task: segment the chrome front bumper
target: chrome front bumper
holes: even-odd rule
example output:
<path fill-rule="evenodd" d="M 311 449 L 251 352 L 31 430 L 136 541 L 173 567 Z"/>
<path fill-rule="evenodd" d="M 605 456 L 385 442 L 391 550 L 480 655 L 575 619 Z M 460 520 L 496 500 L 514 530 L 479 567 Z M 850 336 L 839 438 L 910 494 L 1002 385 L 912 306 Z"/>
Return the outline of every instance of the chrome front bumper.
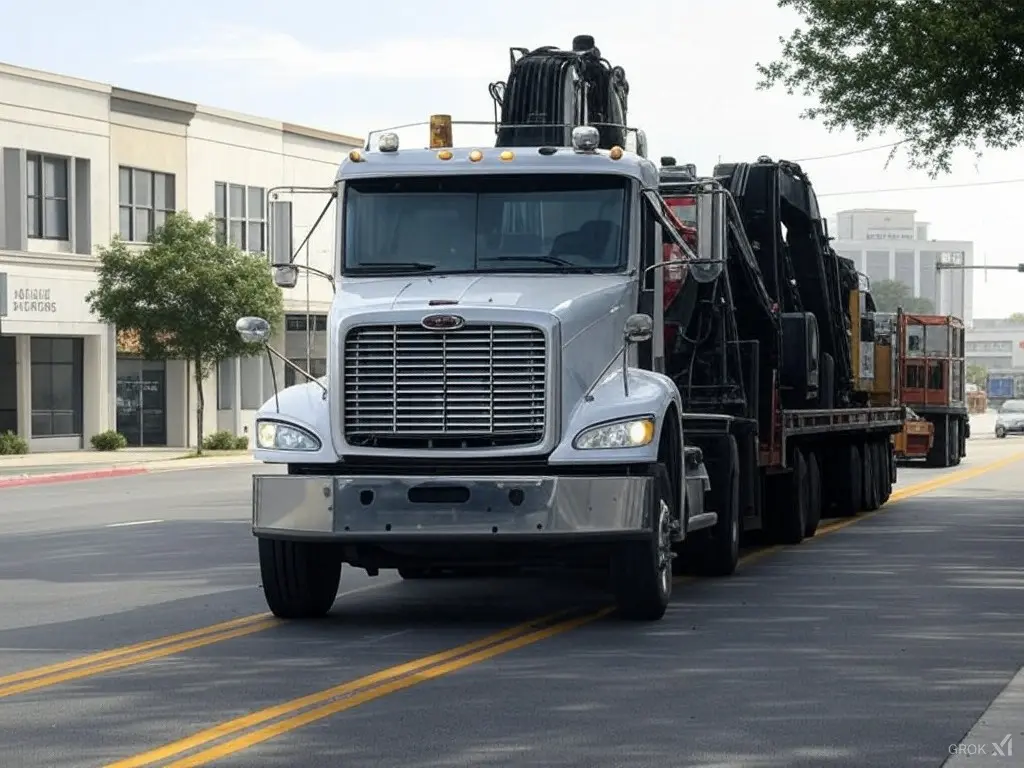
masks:
<path fill-rule="evenodd" d="M 470 477 L 377 476 L 349 477 L 283 475 L 254 475 L 253 480 L 253 534 L 263 537 L 373 543 L 402 540 L 436 540 L 450 538 L 522 539 L 631 538 L 645 535 L 650 529 L 650 494 L 654 492 L 653 479 L 645 476 L 623 477 L 594 476 Z"/>

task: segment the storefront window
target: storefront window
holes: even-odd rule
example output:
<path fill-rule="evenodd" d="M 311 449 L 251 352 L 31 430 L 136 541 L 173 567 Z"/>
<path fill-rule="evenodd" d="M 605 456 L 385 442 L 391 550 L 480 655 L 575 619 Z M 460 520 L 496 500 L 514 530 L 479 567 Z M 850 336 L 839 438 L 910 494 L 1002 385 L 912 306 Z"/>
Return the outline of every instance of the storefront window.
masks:
<path fill-rule="evenodd" d="M 85 341 L 81 338 L 32 337 L 31 341 L 32 437 L 78 436 L 82 433 L 83 354 Z"/>
<path fill-rule="evenodd" d="M 0 435 L 7 431 L 18 432 L 18 427 L 16 359 L 16 351 L 15 338 L 11 336 L 0 336 Z"/>

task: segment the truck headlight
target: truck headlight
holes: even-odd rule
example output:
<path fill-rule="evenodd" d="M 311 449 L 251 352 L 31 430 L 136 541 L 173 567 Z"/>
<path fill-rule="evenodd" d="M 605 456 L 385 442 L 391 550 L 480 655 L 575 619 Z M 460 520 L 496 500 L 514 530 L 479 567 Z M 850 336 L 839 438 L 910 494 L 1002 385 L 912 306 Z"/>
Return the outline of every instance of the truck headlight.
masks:
<path fill-rule="evenodd" d="M 655 432 L 655 422 L 653 418 L 647 416 L 603 424 L 588 428 L 577 435 L 573 444 L 576 449 L 608 449 L 641 447 L 650 443 L 653 439 Z"/>
<path fill-rule="evenodd" d="M 257 446 L 262 449 L 281 450 L 314 451 L 321 449 L 321 442 L 317 437 L 307 431 L 295 426 L 273 421 L 260 421 L 256 423 Z"/>

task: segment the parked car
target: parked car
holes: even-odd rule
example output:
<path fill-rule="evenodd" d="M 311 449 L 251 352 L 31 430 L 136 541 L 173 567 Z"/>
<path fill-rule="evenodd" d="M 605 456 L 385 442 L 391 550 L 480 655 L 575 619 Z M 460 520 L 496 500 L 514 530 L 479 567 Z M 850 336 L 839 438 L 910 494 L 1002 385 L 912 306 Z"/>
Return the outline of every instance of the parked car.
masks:
<path fill-rule="evenodd" d="M 1018 399 L 1011 399 L 1005 401 L 999 408 L 995 425 L 995 434 L 997 438 L 1002 438 L 1011 433 L 1024 433 L 1024 400 Z"/>

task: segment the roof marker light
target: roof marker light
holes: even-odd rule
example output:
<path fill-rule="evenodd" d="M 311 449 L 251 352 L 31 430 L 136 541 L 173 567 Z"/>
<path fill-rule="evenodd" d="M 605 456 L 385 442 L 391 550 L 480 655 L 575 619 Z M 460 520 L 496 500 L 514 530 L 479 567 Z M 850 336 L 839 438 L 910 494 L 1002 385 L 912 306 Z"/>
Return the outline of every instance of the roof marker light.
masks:
<path fill-rule="evenodd" d="M 352 149 L 347 157 L 353 162 L 362 162 L 364 159 L 361 152 L 357 149 Z"/>
<path fill-rule="evenodd" d="M 472 162 L 480 162 L 483 158 L 483 153 L 478 149 L 474 149 L 469 153 L 468 158 Z"/>
<path fill-rule="evenodd" d="M 451 115 L 444 114 L 430 115 L 430 149 L 436 149 L 448 147 L 453 147 L 453 128 Z"/>
<path fill-rule="evenodd" d="M 610 159 L 615 160 L 619 160 L 624 156 L 624 151 L 621 147 L 616 145 L 611 148 L 609 155 Z"/>
<path fill-rule="evenodd" d="M 437 153 L 438 159 L 445 161 L 453 159 L 453 152 L 447 149 L 443 149 Z"/>
<path fill-rule="evenodd" d="M 514 153 L 510 150 L 503 150 L 499 156 L 500 160 L 505 162 L 512 161 L 515 157 Z"/>

